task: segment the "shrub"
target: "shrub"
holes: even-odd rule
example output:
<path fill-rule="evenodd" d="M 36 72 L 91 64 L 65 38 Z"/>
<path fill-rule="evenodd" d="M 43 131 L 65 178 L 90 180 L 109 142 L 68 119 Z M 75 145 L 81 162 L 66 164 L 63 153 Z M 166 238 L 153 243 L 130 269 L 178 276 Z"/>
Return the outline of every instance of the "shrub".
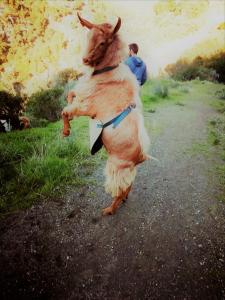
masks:
<path fill-rule="evenodd" d="M 216 78 L 218 82 L 220 82 L 225 83 L 225 52 L 219 52 L 209 58 L 205 59 L 204 66 L 205 64 L 205 67 L 215 70 L 217 74 L 217 78 Z"/>
<path fill-rule="evenodd" d="M 218 91 L 215 93 L 218 98 L 224 100 L 225 100 L 225 89 L 221 89 L 223 90 Z"/>
<path fill-rule="evenodd" d="M 46 127 L 49 123 L 49 121 L 45 119 L 41 118 L 36 118 L 32 116 L 30 116 L 30 123 L 31 127 Z"/>
<path fill-rule="evenodd" d="M 176 88 L 180 86 L 180 83 L 179 82 L 172 79 L 170 81 L 170 87 L 172 88 Z"/>
<path fill-rule="evenodd" d="M 180 92 L 185 93 L 189 93 L 189 88 L 185 86 L 179 86 L 178 89 Z"/>
<path fill-rule="evenodd" d="M 73 80 L 77 80 L 80 75 L 77 71 L 71 68 L 68 68 L 58 73 L 56 81 L 56 85 L 64 86 L 66 84 L 70 81 Z"/>
<path fill-rule="evenodd" d="M 60 117 L 60 114 L 62 109 L 65 104 L 60 97 L 63 93 L 63 88 L 58 88 L 57 87 L 47 90 L 43 90 L 36 93 L 31 96 L 28 102 L 27 107 L 27 111 L 33 118 L 33 120 L 38 119 L 44 119 L 51 122 L 57 121 Z"/>
<path fill-rule="evenodd" d="M 175 64 L 167 65 L 166 70 L 171 77 L 177 80 L 181 80 L 183 81 L 188 80 L 192 80 L 198 78 L 201 80 L 203 80 L 225 82 L 225 52 L 220 52 L 208 58 L 204 57 L 197 56 L 191 63 L 186 60 L 182 59 L 178 60 Z"/>
<path fill-rule="evenodd" d="M 169 91 L 168 87 L 165 83 L 161 82 L 157 82 L 153 87 L 153 94 L 157 96 L 157 97 L 164 98 L 168 97 Z"/>

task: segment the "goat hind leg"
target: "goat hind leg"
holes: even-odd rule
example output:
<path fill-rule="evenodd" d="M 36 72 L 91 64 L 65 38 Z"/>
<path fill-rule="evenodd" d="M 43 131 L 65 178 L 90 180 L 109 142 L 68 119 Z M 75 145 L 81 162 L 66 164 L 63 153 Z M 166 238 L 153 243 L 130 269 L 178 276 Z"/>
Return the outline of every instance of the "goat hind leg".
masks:
<path fill-rule="evenodd" d="M 124 197 L 122 201 L 125 202 L 126 202 L 127 198 L 128 200 L 128 195 L 132 187 L 132 183 L 127 189 L 124 194 Z"/>
<path fill-rule="evenodd" d="M 106 215 L 110 215 L 114 214 L 116 210 L 124 198 L 126 192 L 122 192 L 119 196 L 115 197 L 111 205 L 108 207 L 104 209 L 103 209 L 102 213 L 104 217 Z"/>

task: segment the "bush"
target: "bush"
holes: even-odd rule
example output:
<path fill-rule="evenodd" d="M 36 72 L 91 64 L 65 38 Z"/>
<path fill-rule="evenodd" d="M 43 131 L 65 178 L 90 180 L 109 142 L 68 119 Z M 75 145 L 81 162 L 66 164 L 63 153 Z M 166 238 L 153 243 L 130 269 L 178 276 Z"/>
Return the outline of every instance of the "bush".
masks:
<path fill-rule="evenodd" d="M 218 91 L 215 93 L 218 98 L 224 100 L 225 100 L 225 89 L 221 89 L 223 90 Z"/>
<path fill-rule="evenodd" d="M 19 96 L 13 96 L 13 95 L 9 93 L 4 91 L 0 91 L 0 119 L 5 120 L 8 122 L 10 121 L 10 125 L 12 126 L 12 129 L 20 129 L 20 126 L 19 115 L 23 108 L 23 99 Z M 4 131 L 3 126 L 2 128 L 1 126 L 0 131 Z"/>
<path fill-rule="evenodd" d="M 171 79 L 169 84 L 171 88 L 177 88 L 181 85 L 180 84 L 179 82 L 172 79 Z"/>
<path fill-rule="evenodd" d="M 50 122 L 53 122 L 59 120 L 61 111 L 62 109 L 65 105 L 60 97 L 63 93 L 63 88 L 58 88 L 56 87 L 51 89 L 43 91 L 43 90 L 32 95 L 29 100 L 27 106 L 27 111 L 33 118 L 33 120 L 38 119 L 46 120 Z"/>
<path fill-rule="evenodd" d="M 168 87 L 165 83 L 161 82 L 157 82 L 153 87 L 153 94 L 157 96 L 157 97 L 164 98 L 168 97 L 169 91 Z"/>
<path fill-rule="evenodd" d="M 188 87 L 184 86 L 179 86 L 178 89 L 180 92 L 185 93 L 189 93 L 189 91 L 190 91 Z"/>
<path fill-rule="evenodd" d="M 30 116 L 30 124 L 32 128 L 37 127 L 42 127 L 40 128 L 46 127 L 49 123 L 49 121 L 45 119 L 41 118 L 39 118 L 39 119 L 32 116 Z"/>
<path fill-rule="evenodd" d="M 217 77 L 217 81 L 223 83 L 225 83 L 225 52 L 219 52 L 209 58 L 206 59 L 204 63 L 207 68 L 210 68 L 215 70 L 218 75 Z"/>
<path fill-rule="evenodd" d="M 178 60 L 175 64 L 167 65 L 166 70 L 171 77 L 177 80 L 181 80 L 183 81 L 188 80 L 192 80 L 196 78 L 203 80 L 214 81 L 225 82 L 225 52 L 220 52 L 208 58 L 204 57 L 197 56 L 191 63 L 186 60 L 182 59 Z"/>
<path fill-rule="evenodd" d="M 56 85 L 64 86 L 66 84 L 70 81 L 73 80 L 77 80 L 80 75 L 77 71 L 71 68 L 68 68 L 58 73 L 56 81 Z"/>

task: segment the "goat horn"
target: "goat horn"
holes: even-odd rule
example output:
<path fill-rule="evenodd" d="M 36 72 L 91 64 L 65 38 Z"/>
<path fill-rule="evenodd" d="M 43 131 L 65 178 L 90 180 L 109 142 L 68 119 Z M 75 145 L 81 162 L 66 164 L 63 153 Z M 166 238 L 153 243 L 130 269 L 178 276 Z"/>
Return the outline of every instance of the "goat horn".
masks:
<path fill-rule="evenodd" d="M 88 21 L 82 18 L 79 14 L 78 12 L 77 15 L 80 21 L 81 25 L 87 27 L 88 29 L 92 29 L 95 25 Z"/>
<path fill-rule="evenodd" d="M 119 30 L 121 26 L 121 18 L 119 17 L 116 25 L 112 33 L 112 35 L 115 35 Z"/>

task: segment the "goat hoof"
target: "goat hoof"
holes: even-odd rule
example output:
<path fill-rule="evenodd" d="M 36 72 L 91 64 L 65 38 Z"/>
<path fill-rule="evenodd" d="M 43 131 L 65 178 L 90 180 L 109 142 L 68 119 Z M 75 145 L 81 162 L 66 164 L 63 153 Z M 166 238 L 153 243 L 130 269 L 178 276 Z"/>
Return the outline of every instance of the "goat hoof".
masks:
<path fill-rule="evenodd" d="M 112 207 L 108 207 L 102 210 L 102 214 L 103 216 L 110 215 L 114 214 L 114 211 Z"/>
<path fill-rule="evenodd" d="M 64 131 L 63 133 L 63 137 L 68 137 L 70 135 L 70 131 Z"/>

